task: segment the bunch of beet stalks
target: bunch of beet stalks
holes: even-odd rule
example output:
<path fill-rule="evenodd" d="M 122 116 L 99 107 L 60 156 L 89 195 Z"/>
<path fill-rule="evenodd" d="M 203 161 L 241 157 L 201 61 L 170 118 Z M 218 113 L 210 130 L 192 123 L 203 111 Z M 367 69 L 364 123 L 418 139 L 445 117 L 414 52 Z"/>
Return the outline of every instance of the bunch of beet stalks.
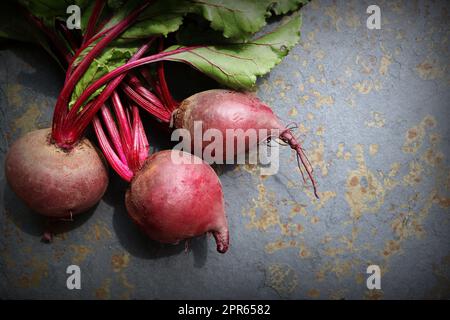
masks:
<path fill-rule="evenodd" d="M 225 253 L 229 246 L 229 233 L 221 184 L 214 170 L 205 162 L 186 152 L 171 150 L 160 151 L 149 156 L 149 144 L 139 111 L 143 109 L 168 128 L 182 128 L 192 131 L 194 121 L 202 121 L 204 130 L 214 127 L 225 134 L 225 129 L 255 129 L 280 130 L 279 138 L 296 151 L 298 160 L 309 176 L 317 196 L 316 185 L 312 175 L 312 169 L 300 145 L 290 130 L 281 124 L 270 108 L 252 95 L 221 89 L 200 92 L 180 102 L 176 101 L 170 93 L 165 77 L 163 58 L 181 52 L 191 50 L 198 47 L 184 47 L 171 51 L 165 51 L 162 38 L 150 38 L 127 63 L 113 70 L 88 86 L 70 109 L 69 102 L 76 85 L 94 59 L 115 39 L 135 21 L 140 12 L 146 8 L 148 2 L 137 8 L 122 21 L 103 31 L 98 21 L 102 11 L 103 1 L 97 1 L 83 37 L 78 37 L 62 27 L 62 32 L 56 35 L 49 30 L 35 17 L 29 16 L 30 20 L 44 32 L 61 63 L 67 67 L 64 85 L 57 99 L 51 128 L 30 132 L 13 143 L 7 154 L 5 167 L 7 180 L 14 192 L 32 209 L 41 214 L 55 219 L 70 218 L 94 206 L 102 197 L 108 185 L 108 173 L 104 158 L 120 177 L 130 183 L 125 198 L 126 208 L 131 218 L 151 239 L 166 243 L 174 243 L 210 232 L 215 238 L 218 252 Z M 83 135 L 89 124 L 92 124 L 102 153 Z M 75 62 L 83 50 L 94 45 L 81 61 Z M 62 35 L 73 50 L 68 50 L 59 40 Z M 138 68 L 149 64 L 155 64 L 155 72 L 151 73 L 148 68 Z M 104 86 L 102 92 L 90 101 L 89 96 Z M 257 138 L 261 142 L 268 138 L 262 136 Z M 182 161 L 172 161 L 176 156 Z M 254 146 L 246 146 L 246 152 Z"/>

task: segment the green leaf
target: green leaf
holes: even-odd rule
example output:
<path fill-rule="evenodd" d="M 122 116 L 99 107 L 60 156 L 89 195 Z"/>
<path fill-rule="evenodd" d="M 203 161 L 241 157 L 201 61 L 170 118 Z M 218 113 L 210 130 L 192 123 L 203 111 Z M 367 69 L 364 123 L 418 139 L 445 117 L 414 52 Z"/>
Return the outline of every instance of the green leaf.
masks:
<path fill-rule="evenodd" d="M 127 62 L 137 50 L 137 48 L 134 44 L 129 46 L 117 47 L 112 47 L 106 48 L 104 52 L 99 57 L 94 60 L 76 85 L 69 104 L 71 108 L 76 101 L 88 86 L 104 75 Z M 90 96 L 87 102 L 91 101 L 103 91 L 104 87 L 103 86 Z"/>
<path fill-rule="evenodd" d="M 195 11 L 209 21 L 212 29 L 223 32 L 224 37 L 228 38 L 243 39 L 258 31 L 266 24 L 267 10 L 272 0 L 232 0 L 228 1 L 216 0 L 194 0 L 195 7 Z"/>
<path fill-rule="evenodd" d="M 198 15 L 202 17 L 208 21 L 212 29 L 219 32 L 226 38 L 243 40 L 248 38 L 266 25 L 266 18 L 274 14 L 283 14 L 296 9 L 308 0 L 191 0 L 160 0 L 152 3 L 139 15 L 138 21 L 134 24 L 119 37 L 118 42 L 161 35 L 165 36 L 170 33 L 178 30 L 183 22 L 183 17 L 190 13 Z"/>
<path fill-rule="evenodd" d="M 188 64 L 209 76 L 225 86 L 235 89 L 249 89 L 255 85 L 257 76 L 266 74 L 286 56 L 291 48 L 298 43 L 300 38 L 301 16 L 297 13 L 285 19 L 280 26 L 273 31 L 252 41 L 244 43 L 237 43 L 214 46 L 208 46 L 191 50 L 166 57 L 165 60 L 180 62 Z M 172 46 L 165 51 L 174 50 L 182 46 Z"/>
<path fill-rule="evenodd" d="M 244 40 L 249 38 L 253 34 L 262 29 L 266 24 L 266 19 L 274 13 L 277 14 L 283 14 L 297 9 L 302 4 L 308 0 L 193 0 L 194 5 L 192 11 L 202 15 L 206 20 L 210 21 L 211 28 L 217 31 L 221 31 L 224 37 L 228 38 Z"/>
<path fill-rule="evenodd" d="M 95 6 L 95 1 L 91 1 L 93 2 L 87 6 L 81 13 L 81 17 L 80 22 L 82 34 L 84 35 L 85 32 L 89 21 L 89 17 L 90 17 Z"/>
<path fill-rule="evenodd" d="M 308 0 L 279 0 L 273 2 L 270 8 L 275 14 L 276 15 L 282 15 L 292 11 L 296 10 L 301 6 L 306 4 L 310 1 Z"/>
<path fill-rule="evenodd" d="M 183 17 L 190 11 L 190 5 L 188 1 L 180 0 L 166 0 L 164 1 L 159 1 L 149 5 L 139 16 L 137 21 L 120 36 L 118 40 L 121 41 L 134 40 L 140 38 L 148 38 L 151 36 L 157 36 L 161 35 L 166 36 L 170 33 L 178 30 L 183 22 Z"/>

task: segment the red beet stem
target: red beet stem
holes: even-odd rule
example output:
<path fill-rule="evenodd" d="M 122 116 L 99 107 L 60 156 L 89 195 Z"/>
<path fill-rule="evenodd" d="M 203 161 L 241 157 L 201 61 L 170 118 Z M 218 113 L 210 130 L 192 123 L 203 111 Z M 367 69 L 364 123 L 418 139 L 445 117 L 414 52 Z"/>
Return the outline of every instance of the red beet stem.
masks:
<path fill-rule="evenodd" d="M 157 68 L 158 80 L 163 100 L 164 100 L 165 104 L 169 109 L 172 112 L 177 108 L 178 104 L 174 99 L 171 94 L 168 85 L 166 81 L 164 67 L 164 62 L 159 62 Z M 164 48 L 164 42 L 162 38 L 161 37 L 159 44 L 159 51 L 162 52 Z"/>
<path fill-rule="evenodd" d="M 70 125 L 69 123 L 69 129 L 65 130 L 64 134 L 62 134 L 58 146 L 70 146 L 77 141 L 91 121 L 93 117 L 114 91 L 121 82 L 125 76 L 125 74 L 121 74 L 120 76 L 111 81 L 98 97 L 93 102 L 91 105 L 87 106 L 77 115 L 77 111 L 81 106 L 76 103 L 69 112 L 68 118 L 72 118 L 74 119 Z M 129 61 L 134 61 L 143 56 L 150 47 L 154 39 L 151 39 L 148 43 L 141 47 Z"/>
<path fill-rule="evenodd" d="M 201 47 L 199 46 L 193 46 L 191 47 L 184 47 L 176 49 L 171 51 L 163 52 L 146 57 L 133 61 L 131 61 L 117 68 L 103 76 L 89 86 L 85 90 L 78 99 L 75 104 L 72 108 L 79 109 L 93 93 L 102 86 L 113 79 L 137 67 L 147 64 L 162 61 L 167 57 L 173 55 L 183 52 L 185 52 Z"/>
<path fill-rule="evenodd" d="M 72 51 L 72 52 L 76 52 L 76 51 L 79 46 L 79 39 L 77 39 L 75 34 L 70 31 L 67 27 L 66 23 L 60 20 L 57 20 L 56 25 L 56 26 L 59 30 L 60 34 L 61 34 Z M 71 54 L 69 57 L 68 64 L 71 60 Z"/>
<path fill-rule="evenodd" d="M 93 121 L 93 126 L 98 139 L 99 144 L 106 158 L 112 167 L 125 181 L 130 182 L 134 174 L 119 158 L 113 149 L 102 127 L 100 120 L 97 116 L 94 116 Z"/>
<path fill-rule="evenodd" d="M 94 7 L 89 18 L 85 33 L 84 35 L 82 44 L 85 44 L 95 33 L 95 28 L 98 22 L 98 20 L 103 10 L 104 6 L 106 2 L 105 0 L 96 0 Z"/>
<path fill-rule="evenodd" d="M 48 43 L 53 47 L 52 51 L 54 50 L 55 55 L 62 66 L 67 66 L 72 56 L 70 52 L 67 48 L 63 43 L 57 33 L 50 29 L 38 18 L 32 14 L 27 10 L 23 7 L 21 5 L 17 4 L 19 10 L 25 17 L 29 21 L 43 33 Z"/>
<path fill-rule="evenodd" d="M 101 114 L 107 130 L 111 141 L 121 161 L 126 165 L 128 164 L 127 161 L 125 154 L 123 151 L 123 148 L 121 138 L 115 121 L 109 109 L 106 105 L 103 105 L 101 109 Z"/>
<path fill-rule="evenodd" d="M 144 98 L 159 108 L 165 108 L 164 104 L 160 101 L 160 99 L 143 85 L 138 77 L 130 72 L 128 75 L 126 80 L 129 85 L 139 94 Z"/>
<path fill-rule="evenodd" d="M 126 84 L 122 82 L 121 86 L 126 95 L 132 100 L 151 114 L 162 121 L 167 123 L 170 122 L 171 113 L 166 110 L 165 108 L 156 106 L 151 102 L 146 99 L 132 88 Z"/>
<path fill-rule="evenodd" d="M 122 144 L 125 146 L 131 145 L 132 141 L 132 137 L 130 125 L 128 118 L 124 109 L 118 93 L 114 91 L 111 98 L 114 112 L 118 123 L 120 134 L 122 138 Z"/>
<path fill-rule="evenodd" d="M 67 114 L 68 105 L 70 97 L 76 85 L 88 68 L 96 56 L 101 53 L 105 47 L 135 21 L 138 15 L 149 5 L 150 1 L 146 1 L 136 9 L 122 21 L 113 27 L 89 52 L 74 70 L 66 81 L 57 101 L 54 113 L 52 129 L 52 137 L 58 146 L 65 148 L 74 144 L 77 141 L 65 141 L 65 128 L 67 128 L 67 123 L 70 124 L 74 121 L 73 116 L 74 112 L 70 112 Z M 76 115 L 81 104 L 77 106 L 74 106 Z M 103 103 L 102 102 L 98 108 L 100 108 Z M 93 118 L 91 116 L 88 122 Z"/>

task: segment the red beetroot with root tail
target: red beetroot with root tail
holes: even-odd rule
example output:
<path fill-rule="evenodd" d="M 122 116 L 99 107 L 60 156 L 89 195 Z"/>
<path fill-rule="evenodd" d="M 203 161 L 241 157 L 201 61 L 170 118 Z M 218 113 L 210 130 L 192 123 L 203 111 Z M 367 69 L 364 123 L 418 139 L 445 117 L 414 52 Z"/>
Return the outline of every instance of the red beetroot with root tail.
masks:
<path fill-rule="evenodd" d="M 256 96 L 245 93 L 220 89 L 214 89 L 195 94 L 184 100 L 173 113 L 173 126 L 176 128 L 181 128 L 189 130 L 192 138 L 194 135 L 194 122 L 201 121 L 203 133 L 209 129 L 217 129 L 223 133 L 224 141 L 223 159 L 227 156 L 225 148 L 226 142 L 226 130 L 231 128 L 235 132 L 241 128 L 244 132 L 250 128 L 254 130 L 267 129 L 270 133 L 270 130 L 277 129 L 280 133 L 279 138 L 290 146 L 297 153 L 298 161 L 305 170 L 313 186 L 315 196 L 318 197 L 316 185 L 313 175 L 313 169 L 307 158 L 301 145 L 291 131 L 291 130 L 282 125 L 270 107 L 261 102 Z M 235 152 L 246 152 L 255 147 L 251 145 L 246 140 L 245 150 L 236 150 L 236 135 L 235 137 L 234 148 Z M 268 138 L 267 136 L 258 136 L 258 142 L 262 142 Z M 205 143 L 203 149 L 209 143 Z"/>
<path fill-rule="evenodd" d="M 200 159 L 193 155 L 179 151 L 166 150 L 154 154 L 147 159 L 143 167 L 134 177 L 126 194 L 126 207 L 131 219 L 152 239 L 164 243 L 174 243 L 210 232 L 214 235 L 217 245 L 217 251 L 224 254 L 227 250 L 229 245 L 229 237 L 228 226 L 224 211 L 224 202 L 221 184 L 214 170 Z M 186 163 L 181 164 L 173 161 L 172 157 L 178 157 Z M 194 163 L 196 157 L 198 163 Z"/>
<path fill-rule="evenodd" d="M 125 199 L 126 207 L 129 215 L 136 224 L 152 239 L 160 242 L 174 244 L 207 233 L 212 233 L 215 238 L 218 252 L 225 253 L 229 246 L 228 226 L 224 210 L 224 202 L 222 188 L 218 177 L 212 168 L 201 159 L 193 155 L 180 151 L 171 150 L 158 152 L 148 157 L 149 147 L 146 135 L 139 115 L 138 108 L 128 99 L 121 100 L 118 94 L 114 94 L 111 109 L 114 113 L 114 118 L 106 105 L 102 106 L 100 117 L 94 116 L 93 126 L 101 148 L 112 167 L 122 178 L 130 183 Z"/>

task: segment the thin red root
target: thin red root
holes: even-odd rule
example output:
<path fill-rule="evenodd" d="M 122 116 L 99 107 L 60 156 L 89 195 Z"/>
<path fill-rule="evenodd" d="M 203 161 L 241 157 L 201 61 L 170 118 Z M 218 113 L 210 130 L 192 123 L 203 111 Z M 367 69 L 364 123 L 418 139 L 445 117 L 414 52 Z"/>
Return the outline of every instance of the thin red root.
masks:
<path fill-rule="evenodd" d="M 289 145 L 292 149 L 296 151 L 299 159 L 304 169 L 305 169 L 313 187 L 315 197 L 319 199 L 316 182 L 313 176 L 313 169 L 300 143 L 296 139 L 294 135 L 292 134 L 291 130 L 288 129 L 283 131 L 280 135 L 280 139 Z M 303 173 L 300 166 L 300 171 Z"/>
<path fill-rule="evenodd" d="M 224 253 L 228 250 L 229 246 L 229 234 L 228 230 L 225 230 L 221 231 L 213 231 L 212 233 L 215 239 L 217 247 L 217 251 L 220 253 Z"/>
<path fill-rule="evenodd" d="M 42 236 L 41 240 L 46 243 L 51 243 L 53 239 L 53 236 L 51 232 L 49 231 L 45 231 Z"/>

